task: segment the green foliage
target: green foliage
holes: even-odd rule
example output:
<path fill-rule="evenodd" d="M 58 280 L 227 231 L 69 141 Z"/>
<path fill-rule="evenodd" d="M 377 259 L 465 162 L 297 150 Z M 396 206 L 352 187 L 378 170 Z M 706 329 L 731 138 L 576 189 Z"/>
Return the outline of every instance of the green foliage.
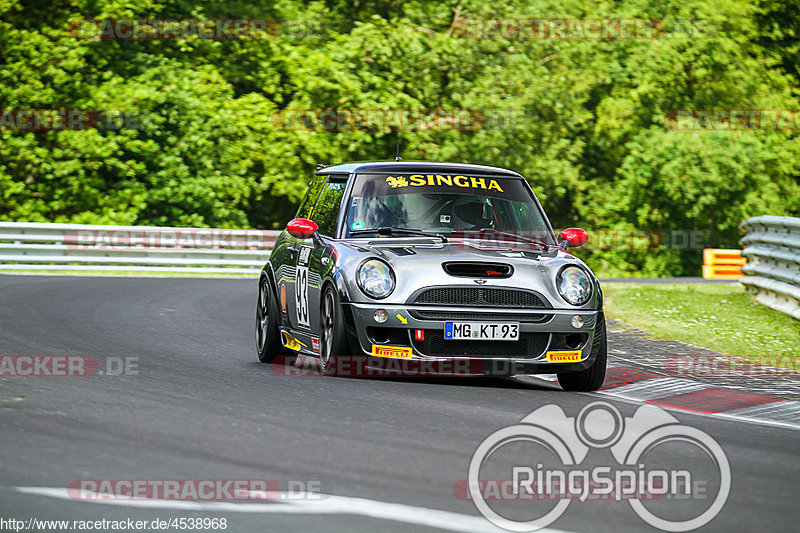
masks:
<path fill-rule="evenodd" d="M 800 215 L 799 131 L 697 132 L 668 129 L 670 111 L 697 109 L 799 109 L 797 5 L 786 0 L 731 0 L 515 1 L 331 0 L 307 2 L 280 0 L 268 5 L 247 0 L 187 2 L 104 0 L 38 1 L 0 0 L 0 109 L 65 109 L 114 110 L 139 118 L 139 129 L 62 131 L 14 131 L 0 128 L 0 220 L 271 228 L 282 226 L 294 213 L 317 164 L 391 158 L 399 141 L 405 159 L 444 160 L 508 167 L 526 175 L 556 227 L 583 225 L 593 236 L 606 229 L 701 232 L 706 245 L 736 247 L 739 221 L 760 213 Z M 278 20 L 281 29 L 274 38 L 247 40 L 76 40 L 69 21 L 107 18 L 262 18 Z M 462 18 L 550 19 L 555 18 L 661 18 L 668 34 L 649 40 L 466 39 Z M 430 120 L 428 129 L 378 128 L 350 131 L 285 128 L 278 111 L 321 110 L 471 110 L 477 128 L 461 132 Z M 697 275 L 701 251 L 669 248 L 638 250 L 621 246 L 578 251 L 605 275 Z"/>
<path fill-rule="evenodd" d="M 655 338 L 679 341 L 727 354 L 740 356 L 766 366 L 783 366 L 794 369 L 800 344 L 800 322 L 787 315 L 760 304 L 738 283 L 647 284 L 627 283 L 604 283 L 604 306 L 608 317 L 621 319 L 627 324 L 643 330 Z"/>

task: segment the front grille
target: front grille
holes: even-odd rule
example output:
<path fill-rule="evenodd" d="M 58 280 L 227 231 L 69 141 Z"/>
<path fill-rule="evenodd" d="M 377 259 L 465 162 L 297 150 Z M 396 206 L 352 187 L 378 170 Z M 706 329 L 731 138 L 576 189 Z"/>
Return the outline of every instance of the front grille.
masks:
<path fill-rule="evenodd" d="M 541 323 L 546 322 L 552 319 L 553 315 L 549 314 L 533 314 L 511 313 L 484 313 L 462 312 L 414 310 L 409 313 L 416 318 L 430 320 L 490 320 L 494 321 L 501 320 L 508 320 L 529 323 Z"/>
<path fill-rule="evenodd" d="M 418 304 L 427 304 L 473 306 L 510 307 L 515 308 L 545 308 L 549 307 L 542 298 L 534 292 L 516 289 L 471 287 L 446 287 L 426 289 L 419 293 L 413 303 Z"/>
<path fill-rule="evenodd" d="M 521 333 L 518 341 L 476 340 L 445 340 L 443 330 L 425 330 L 424 341 L 413 341 L 414 348 L 422 354 L 432 356 L 469 356 L 490 358 L 499 357 L 527 358 L 532 359 L 540 356 L 548 346 L 550 333 Z"/>

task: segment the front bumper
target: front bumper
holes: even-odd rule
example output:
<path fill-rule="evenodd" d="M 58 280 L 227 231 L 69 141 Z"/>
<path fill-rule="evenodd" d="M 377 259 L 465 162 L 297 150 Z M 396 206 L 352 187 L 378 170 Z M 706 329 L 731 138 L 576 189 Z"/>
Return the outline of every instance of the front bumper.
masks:
<path fill-rule="evenodd" d="M 599 310 L 547 309 L 525 309 L 458 307 L 400 304 L 396 305 L 376 303 L 345 303 L 345 315 L 352 318 L 352 330 L 362 354 L 373 360 L 373 345 L 410 348 L 410 354 L 402 357 L 408 361 L 435 362 L 454 365 L 456 373 L 467 375 L 489 375 L 506 376 L 518 374 L 554 373 L 579 371 L 590 367 L 594 362 L 593 344 Z M 518 322 L 520 326 L 520 341 L 461 341 L 443 340 L 444 323 L 450 320 L 461 321 Z M 564 351 L 580 351 L 580 362 L 560 363 L 548 361 L 547 352 Z M 374 314 L 379 309 L 388 312 L 389 319 L 382 323 L 375 321 Z M 583 324 L 579 329 L 572 326 L 572 318 L 576 315 L 583 317 Z M 416 330 L 421 330 L 426 340 L 422 341 L 416 336 Z M 477 313 L 481 318 L 468 317 Z"/>

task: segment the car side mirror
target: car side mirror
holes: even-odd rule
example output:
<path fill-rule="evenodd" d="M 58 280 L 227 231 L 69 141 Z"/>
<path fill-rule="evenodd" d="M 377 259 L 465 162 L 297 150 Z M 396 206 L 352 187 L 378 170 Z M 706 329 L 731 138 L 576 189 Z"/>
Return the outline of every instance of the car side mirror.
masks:
<path fill-rule="evenodd" d="M 307 239 L 317 232 L 319 228 L 315 222 L 311 220 L 303 218 L 297 218 L 290 221 L 287 225 L 287 231 L 292 236 L 299 239 Z"/>
<path fill-rule="evenodd" d="M 562 249 L 573 248 L 577 248 L 583 246 L 588 240 L 588 234 L 583 229 L 577 228 L 569 228 L 562 231 L 559 235 L 559 244 Z"/>

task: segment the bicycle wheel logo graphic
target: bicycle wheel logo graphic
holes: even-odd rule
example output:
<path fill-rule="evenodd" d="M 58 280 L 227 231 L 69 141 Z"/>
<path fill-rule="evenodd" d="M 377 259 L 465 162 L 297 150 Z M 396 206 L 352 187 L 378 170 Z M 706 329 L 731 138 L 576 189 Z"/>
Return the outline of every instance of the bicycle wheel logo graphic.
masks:
<path fill-rule="evenodd" d="M 488 436 L 478 447 L 471 459 L 467 482 L 470 497 L 481 514 L 495 525 L 512 532 L 532 532 L 548 526 L 564 514 L 573 499 L 583 501 L 598 494 L 611 501 L 627 501 L 638 516 L 652 526 L 670 532 L 690 531 L 708 523 L 721 511 L 729 494 L 731 482 L 730 466 L 725 453 L 716 441 L 703 431 L 684 425 L 663 409 L 650 405 L 642 406 L 630 417 L 625 417 L 612 405 L 606 402 L 594 402 L 584 407 L 576 417 L 568 417 L 559 406 L 550 405 L 539 408 L 514 425 L 503 428 Z M 521 491 L 528 490 L 555 500 L 555 505 L 540 516 L 530 519 L 510 518 L 493 509 L 484 493 L 486 480 L 481 478 L 481 471 L 504 446 L 532 444 L 545 451 L 559 464 L 559 468 L 542 470 L 542 465 L 514 465 L 511 482 L 514 499 Z M 656 514 L 643 503 L 655 494 L 670 498 L 691 489 L 692 473 L 679 465 L 665 469 L 644 469 L 646 455 L 668 445 L 688 446 L 692 456 L 711 465 L 712 476 L 717 482 L 715 492 L 704 497 L 712 502 L 702 510 L 691 508 L 688 517 L 667 519 Z M 583 467 L 582 463 L 591 450 L 608 450 L 616 462 L 615 471 L 609 466 Z M 548 483 L 553 478 L 562 480 L 557 484 Z"/>

